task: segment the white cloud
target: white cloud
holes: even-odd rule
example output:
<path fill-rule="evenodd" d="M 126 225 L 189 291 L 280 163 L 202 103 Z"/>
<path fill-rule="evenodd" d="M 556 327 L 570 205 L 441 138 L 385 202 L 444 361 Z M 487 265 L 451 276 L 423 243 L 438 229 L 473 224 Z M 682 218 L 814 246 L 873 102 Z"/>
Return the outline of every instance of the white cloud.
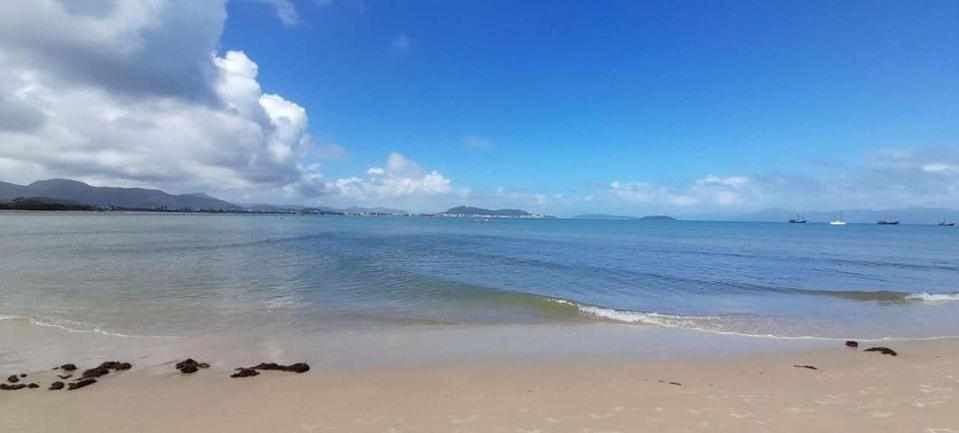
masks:
<path fill-rule="evenodd" d="M 370 202 L 385 201 L 394 202 L 398 197 L 409 200 L 456 194 L 450 180 L 435 170 L 427 172 L 417 163 L 396 152 L 392 152 L 389 156 L 383 167 L 373 167 L 367 170 L 366 178 L 352 177 L 339 179 L 328 183 L 325 187 L 327 194 L 333 194 L 358 202 Z M 461 190 L 458 194 L 462 195 L 466 192 Z"/>
<path fill-rule="evenodd" d="M 921 166 L 921 169 L 925 172 L 929 173 L 944 174 L 959 174 L 959 164 L 930 163 Z"/>
<path fill-rule="evenodd" d="M 461 139 L 463 145 L 468 148 L 480 150 L 488 149 L 493 147 L 493 142 L 487 138 L 476 136 L 466 136 Z"/>
<path fill-rule="evenodd" d="M 508 192 L 503 188 L 501 187 L 497 189 L 497 197 L 504 200 L 499 201 L 507 203 L 509 207 L 526 206 L 540 206 L 545 205 L 550 202 L 550 197 L 545 194 L 539 193 L 530 193 L 515 191 Z"/>
<path fill-rule="evenodd" d="M 312 145 L 310 148 L 310 155 L 318 159 L 340 159 L 346 157 L 348 153 L 346 149 L 337 143 L 321 142 L 313 141 Z"/>
<path fill-rule="evenodd" d="M 399 55 L 404 54 L 408 52 L 412 49 L 413 44 L 413 40 L 409 36 L 403 33 L 397 35 L 391 40 L 390 45 L 390 49 L 393 54 Z"/>
<path fill-rule="evenodd" d="M 615 195 L 627 201 L 634 203 L 648 203 L 658 199 L 660 190 L 647 182 L 628 182 L 612 181 L 610 187 Z"/>
<path fill-rule="evenodd" d="M 205 190 L 239 197 L 254 190 L 261 194 L 288 193 L 316 178 L 316 167 L 304 167 L 303 158 L 312 151 L 306 109 L 280 95 L 264 93 L 257 79 L 258 65 L 241 51 L 229 51 L 218 57 L 215 52 L 226 16 L 224 1 L 169 1 L 149 0 L 91 4 L 45 0 L 11 0 L 0 3 L 0 120 L 0 155 L 6 166 L 27 167 L 4 172 L 4 180 L 30 182 L 38 177 L 57 176 L 78 178 L 100 184 L 157 186 L 179 191 Z M 320 150 L 343 153 L 339 145 Z"/>
<path fill-rule="evenodd" d="M 752 197 L 751 183 L 749 178 L 742 176 L 735 176 L 722 178 L 710 175 L 696 181 L 691 185 L 684 187 L 671 187 L 640 181 L 624 182 L 614 181 L 610 184 L 610 188 L 614 195 L 624 201 L 634 204 L 643 204 L 670 207 L 690 207 L 694 206 L 717 207 L 725 207 L 746 204 Z"/>
<path fill-rule="evenodd" d="M 645 209 L 676 210 L 702 212 L 730 212 L 771 208 L 806 210 L 865 208 L 877 209 L 919 206 L 954 208 L 959 201 L 959 147 L 949 147 L 902 149 L 885 149 L 867 153 L 862 166 L 831 167 L 828 175 L 822 177 L 776 172 L 724 177 L 709 175 L 684 185 L 660 184 L 646 181 L 612 182 L 607 191 L 622 204 Z"/>
<path fill-rule="evenodd" d="M 291 26 L 295 26 L 299 24 L 300 20 L 296 9 L 290 0 L 268 0 L 276 12 L 277 16 L 284 25 Z"/>

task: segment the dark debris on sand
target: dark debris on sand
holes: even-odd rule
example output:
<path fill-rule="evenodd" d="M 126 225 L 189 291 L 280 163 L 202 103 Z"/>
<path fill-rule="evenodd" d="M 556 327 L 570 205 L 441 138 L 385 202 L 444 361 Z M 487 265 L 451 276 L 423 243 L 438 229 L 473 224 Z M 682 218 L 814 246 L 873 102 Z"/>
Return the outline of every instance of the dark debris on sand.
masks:
<path fill-rule="evenodd" d="M 258 365 L 251 368 L 253 369 L 260 370 L 270 370 L 291 372 L 298 373 L 303 373 L 310 370 L 309 364 L 304 363 L 296 363 L 285 366 L 274 363 L 262 363 Z"/>
<path fill-rule="evenodd" d="M 885 347 L 871 347 L 863 351 L 868 352 L 879 352 L 884 355 L 897 356 L 897 352 L 889 348 Z"/>
<path fill-rule="evenodd" d="M 51 383 L 48 389 L 49 390 L 59 390 L 63 389 L 66 385 L 62 382 L 58 381 Z"/>
<path fill-rule="evenodd" d="M 120 371 L 132 369 L 132 364 L 127 362 L 115 361 L 106 361 L 97 367 L 90 369 L 84 371 L 81 376 L 83 378 L 94 378 L 103 376 L 110 373 L 110 371 Z"/>
<path fill-rule="evenodd" d="M 810 365 L 794 365 L 794 367 L 799 368 L 801 368 L 813 370 L 818 370 L 818 368 L 814 366 Z"/>
<path fill-rule="evenodd" d="M 197 372 L 201 368 L 208 368 L 211 366 L 207 363 L 203 362 L 203 363 L 195 361 L 191 357 L 185 360 L 177 363 L 175 366 L 176 369 L 185 374 L 189 374 Z"/>
<path fill-rule="evenodd" d="M 847 340 L 846 342 L 845 340 L 845 346 L 849 348 L 857 348 L 859 347 L 859 343 L 856 341 L 851 340 Z"/>
<path fill-rule="evenodd" d="M 97 380 L 93 378 L 84 378 L 72 383 L 68 384 L 68 390 L 74 390 L 85 387 L 92 384 L 97 383 Z"/>
<path fill-rule="evenodd" d="M 16 384 L 0 383 L 0 390 L 8 391 L 19 390 L 27 387 L 27 385 L 18 383 Z"/>
<path fill-rule="evenodd" d="M 256 376 L 260 374 L 259 372 L 251 368 L 236 368 L 237 372 L 229 376 L 232 378 L 239 378 Z"/>
<path fill-rule="evenodd" d="M 230 376 L 233 378 L 250 377 L 260 374 L 258 370 L 269 371 L 281 371 L 297 373 L 303 373 L 309 371 L 310 369 L 309 365 L 301 362 L 288 365 L 283 365 L 275 363 L 261 363 L 252 367 L 244 367 L 236 368 L 237 372 Z"/>

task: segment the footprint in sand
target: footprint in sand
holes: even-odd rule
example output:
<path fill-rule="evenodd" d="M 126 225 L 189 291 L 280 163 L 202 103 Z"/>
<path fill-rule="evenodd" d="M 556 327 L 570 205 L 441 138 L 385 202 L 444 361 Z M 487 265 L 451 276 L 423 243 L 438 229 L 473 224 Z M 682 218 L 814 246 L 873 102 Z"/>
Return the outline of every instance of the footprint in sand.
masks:
<path fill-rule="evenodd" d="M 449 422 L 452 424 L 463 424 L 470 423 L 475 421 L 480 417 L 474 414 L 464 418 L 458 418 L 454 416 L 449 416 Z"/>
<path fill-rule="evenodd" d="M 842 397 L 837 396 L 833 395 L 825 395 L 813 401 L 816 403 L 822 405 L 829 405 L 833 404 L 842 403 Z"/>
<path fill-rule="evenodd" d="M 938 387 L 931 383 L 926 383 L 919 386 L 919 392 L 926 393 L 948 392 L 952 392 L 954 388 L 948 387 Z"/>
<path fill-rule="evenodd" d="M 367 419 L 361 418 L 355 418 L 354 421 L 359 423 L 366 424 L 377 424 L 386 420 L 387 420 L 387 417 L 381 416 L 376 417 Z"/>
<path fill-rule="evenodd" d="M 816 410 L 811 408 L 797 407 L 789 407 L 785 409 L 785 411 L 791 414 L 805 414 L 812 413 L 816 412 Z"/>

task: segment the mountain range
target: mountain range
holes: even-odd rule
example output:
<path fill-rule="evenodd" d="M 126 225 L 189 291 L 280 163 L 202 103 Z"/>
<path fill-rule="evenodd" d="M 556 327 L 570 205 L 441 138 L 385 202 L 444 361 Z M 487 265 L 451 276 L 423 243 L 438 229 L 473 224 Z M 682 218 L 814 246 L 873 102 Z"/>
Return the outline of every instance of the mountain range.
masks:
<path fill-rule="evenodd" d="M 140 188 L 100 187 L 92 186 L 79 181 L 66 179 L 49 179 L 35 182 L 28 185 L 21 185 L 0 181 L 0 203 L 4 204 L 3 208 L 20 209 L 24 208 L 45 209 L 58 209 L 63 208 L 82 209 L 86 206 L 105 208 L 136 210 L 171 210 L 288 213 L 323 214 L 380 215 L 408 215 L 407 211 L 382 207 L 366 208 L 356 206 L 342 209 L 293 205 L 252 204 L 240 205 L 212 197 L 204 193 L 182 194 L 170 194 L 161 190 Z"/>
<path fill-rule="evenodd" d="M 334 214 L 359 215 L 410 215 L 410 212 L 404 210 L 382 207 L 376 207 L 370 208 L 354 206 L 340 209 L 328 207 L 311 207 L 299 205 L 276 205 L 260 203 L 242 205 L 244 209 L 255 212 L 274 213 L 294 212 L 297 213 L 315 213 L 324 212 Z"/>
<path fill-rule="evenodd" d="M 64 179 L 51 179 L 34 182 L 28 185 L 19 185 L 0 181 L 0 201 L 10 201 L 19 197 L 30 198 L 44 198 L 75 202 L 95 206 L 128 209 L 176 209 L 237 211 L 243 209 L 239 206 L 201 193 L 174 195 L 160 190 L 139 188 L 95 187 L 79 181 Z"/>
<path fill-rule="evenodd" d="M 373 215 L 410 215 L 408 211 L 382 207 L 352 207 L 341 209 L 295 205 L 250 204 L 240 205 L 212 197 L 204 193 L 172 194 L 156 189 L 109 187 L 95 187 L 79 181 L 66 179 L 50 179 L 33 182 L 27 186 L 0 181 L 0 201 L 8 208 L 43 205 L 49 207 L 87 205 L 104 208 L 151 210 L 172 210 L 328 214 Z M 910 207 L 883 210 L 861 209 L 846 209 L 842 211 L 844 220 L 854 223 L 874 223 L 880 220 L 895 220 L 907 224 L 934 224 L 942 220 L 959 222 L 959 210 L 946 208 Z M 827 222 L 836 218 L 839 212 L 815 211 L 799 211 L 783 209 L 767 209 L 761 211 L 721 218 L 730 221 L 757 221 L 784 222 L 792 218 L 801 217 L 810 222 Z M 436 214 L 442 216 L 494 217 L 507 218 L 532 218 L 545 217 L 517 209 L 488 209 L 466 206 L 457 206 Z M 637 219 L 633 217 L 594 213 L 573 217 L 588 219 Z M 13 206 L 12 202 L 17 198 L 30 199 Z"/>

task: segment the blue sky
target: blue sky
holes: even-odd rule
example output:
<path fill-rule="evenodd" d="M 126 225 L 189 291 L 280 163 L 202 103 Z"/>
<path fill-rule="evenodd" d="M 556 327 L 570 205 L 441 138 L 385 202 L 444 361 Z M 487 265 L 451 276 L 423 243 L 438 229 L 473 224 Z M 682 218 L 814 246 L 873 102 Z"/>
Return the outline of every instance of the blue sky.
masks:
<path fill-rule="evenodd" d="M 278 95 L 305 110 L 304 127 L 310 143 L 291 166 L 313 166 L 313 176 L 326 182 L 309 195 L 271 176 L 271 188 L 219 191 L 229 198 L 331 204 L 383 204 L 424 210 L 459 203 L 521 207 L 563 215 L 593 210 L 636 214 L 663 211 L 685 214 L 725 214 L 770 207 L 825 208 L 847 205 L 866 207 L 945 206 L 959 202 L 959 4 L 952 1 L 892 2 L 861 1 L 601 2 L 290 0 L 243 0 L 226 2 L 221 31 L 213 41 L 216 57 L 240 51 L 257 67 L 254 78 L 264 93 Z M 395 161 L 400 183 L 436 172 L 441 192 L 412 188 L 407 195 L 364 185 L 360 195 L 342 192 L 371 181 L 370 168 L 389 166 Z M 870 191 L 873 185 L 885 182 L 894 187 L 891 191 Z M 355 179 L 353 186 L 335 185 L 342 179 Z M 168 180 L 154 183 L 176 189 Z M 259 193 L 283 189 L 288 194 Z"/>
<path fill-rule="evenodd" d="M 349 148 L 346 159 L 326 164 L 328 173 L 346 175 L 378 161 L 389 151 L 398 151 L 475 188 L 509 187 L 523 190 L 567 193 L 618 178 L 685 184 L 709 175 L 728 176 L 781 171 L 828 176 L 831 163 L 860 164 L 866 154 L 877 149 L 951 146 L 959 135 L 959 33 L 955 22 L 959 12 L 955 2 L 605 2 L 600 6 L 578 1 L 541 3 L 500 1 L 392 1 L 299 6 L 299 24 L 292 26 L 262 19 L 270 6 L 247 2 L 231 3 L 222 48 L 241 49 L 260 63 L 262 86 L 294 98 L 309 110 L 314 135 Z M 493 145 L 483 150 L 470 149 L 461 142 L 467 136 L 483 137 Z M 390 48 L 392 40 L 403 35 L 412 42 L 401 54 Z"/>

